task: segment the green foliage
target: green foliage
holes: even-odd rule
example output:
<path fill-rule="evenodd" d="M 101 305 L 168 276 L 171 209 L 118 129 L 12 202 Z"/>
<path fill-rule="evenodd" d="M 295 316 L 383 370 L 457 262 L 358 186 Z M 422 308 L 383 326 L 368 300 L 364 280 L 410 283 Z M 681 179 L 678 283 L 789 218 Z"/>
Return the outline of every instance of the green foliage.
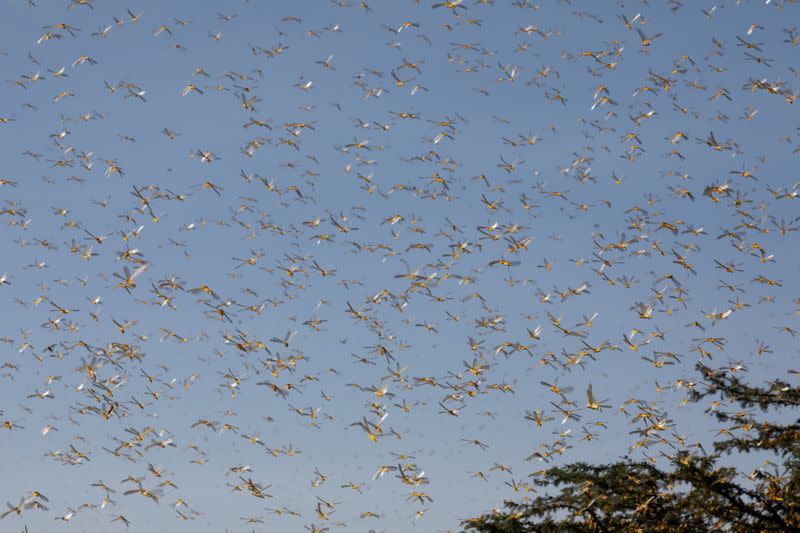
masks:
<path fill-rule="evenodd" d="M 686 448 L 670 456 L 667 470 L 660 469 L 650 463 L 626 460 L 608 465 L 592 465 L 580 462 L 545 470 L 533 483 L 543 491 L 541 495 L 523 502 L 505 502 L 505 508 L 479 517 L 466 519 L 462 524 L 466 531 L 494 533 L 558 532 L 563 531 L 695 531 L 724 530 L 741 532 L 764 531 L 800 531 L 800 419 L 792 424 L 782 425 L 762 420 L 767 411 L 776 410 L 781 414 L 800 405 L 800 389 L 777 379 L 763 388 L 748 386 L 727 370 L 715 370 L 698 364 L 704 383 L 701 391 L 696 386 L 690 393 L 690 400 L 697 402 L 709 396 L 714 397 L 715 408 L 709 410 L 725 427 L 719 434 L 724 437 L 714 443 L 713 453 L 700 456 Z M 780 465 L 770 460 L 749 475 L 718 464 L 722 455 L 751 453 L 756 451 L 771 451 Z M 738 405 L 739 410 L 733 412 L 717 407 Z M 750 411 L 754 407 L 761 415 Z"/>

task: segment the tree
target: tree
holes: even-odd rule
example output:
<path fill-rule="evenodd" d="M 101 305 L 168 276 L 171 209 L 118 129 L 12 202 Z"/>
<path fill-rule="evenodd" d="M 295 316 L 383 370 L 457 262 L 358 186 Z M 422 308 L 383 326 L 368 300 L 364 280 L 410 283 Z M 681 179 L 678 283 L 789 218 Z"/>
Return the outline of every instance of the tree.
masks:
<path fill-rule="evenodd" d="M 771 381 L 763 388 L 749 386 L 739 380 L 730 369 L 716 370 L 697 364 L 705 383 L 690 390 L 689 400 L 696 402 L 710 396 L 722 396 L 709 411 L 726 427 L 719 433 L 727 437 L 714 443 L 712 454 L 697 453 L 686 447 L 668 457 L 668 469 L 663 470 L 650 463 L 625 460 L 613 464 L 595 465 L 579 462 L 546 470 L 534 482 L 545 494 L 523 502 L 506 501 L 504 509 L 463 521 L 462 526 L 468 531 L 491 533 L 518 533 L 547 531 L 704 531 L 718 529 L 730 531 L 800 531 L 800 420 L 784 425 L 763 420 L 770 409 L 786 415 L 787 409 L 800 407 L 800 387 L 793 387 L 781 380 Z M 757 451 L 770 451 L 781 465 L 769 460 L 748 475 L 718 464 L 723 455 L 752 453 Z M 737 411 L 718 409 L 720 405 L 739 406 Z"/>

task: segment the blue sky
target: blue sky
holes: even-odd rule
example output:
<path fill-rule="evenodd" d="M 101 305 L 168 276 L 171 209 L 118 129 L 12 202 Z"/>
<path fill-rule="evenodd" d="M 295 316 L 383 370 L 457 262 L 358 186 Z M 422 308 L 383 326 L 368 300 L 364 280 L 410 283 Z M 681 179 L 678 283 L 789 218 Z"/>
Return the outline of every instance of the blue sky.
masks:
<path fill-rule="evenodd" d="M 471 2 L 451 10 L 431 2 L 255 2 L 60 2 L 6 0 L 0 20 L 3 214 L 2 355 L 1 418 L 13 428 L 0 433 L 7 459 L 0 467 L 0 502 L 14 505 L 35 489 L 47 495 L 49 511 L 30 509 L 3 518 L 2 529 L 122 530 L 121 514 L 134 530 L 298 530 L 312 525 L 358 531 L 456 531 L 461 520 L 525 495 L 530 474 L 555 463 L 653 457 L 674 452 L 674 436 L 634 450 L 636 399 L 675 423 L 675 433 L 709 447 L 719 429 L 700 405 L 685 405 L 681 380 L 699 382 L 694 366 L 701 346 L 711 367 L 745 364 L 754 383 L 797 368 L 798 291 L 796 129 L 797 45 L 793 2 L 654 3 L 650 2 Z M 267 500 L 234 489 L 242 481 L 228 469 L 243 464 L 252 468 L 244 477 L 269 487 Z M 139 475 L 146 490 L 170 479 L 158 504 L 123 492 L 136 487 L 125 478 Z M 381 464 L 425 475 L 416 489 L 391 472 L 371 480 Z M 125 457 L 107 453 L 147 426 L 155 430 Z M 564 422 L 551 402 L 574 401 L 581 419 Z M 384 418 L 376 444 L 354 423 Z M 655 351 L 680 354 L 674 364 L 657 368 L 646 361 Z M 147 265 L 128 292 L 113 276 Z M 585 407 L 588 385 L 609 407 L 599 412 Z M 582 342 L 619 346 L 589 358 Z M 548 462 L 525 458 L 563 441 Z M 98 478 L 117 491 L 103 510 Z M 231 341 L 239 332 L 253 343 L 253 351 L 238 350 Z M 538 409 L 552 419 L 538 427 L 524 415 Z M 285 399 L 260 384 L 293 385 Z M 634 344 L 650 341 L 631 352 L 622 338 L 635 328 Z M 121 357 L 120 345 L 133 347 L 139 358 Z M 215 429 L 190 426 L 199 419 L 213 420 Z M 144 447 L 171 437 L 176 447 Z M 415 490 L 431 497 L 423 504 L 410 497 Z M 315 467 L 328 477 L 314 488 Z M 715 348 L 706 338 L 724 339 L 724 349 Z M 673 262 L 682 255 L 695 273 Z M 720 150 L 703 143 L 712 132 Z M 558 384 L 563 398 L 540 383 Z M 265 447 L 241 437 L 258 435 Z M 527 334 L 541 324 L 540 340 Z M 384 346 L 392 359 L 373 353 Z M 347 313 L 348 303 L 366 319 Z"/>

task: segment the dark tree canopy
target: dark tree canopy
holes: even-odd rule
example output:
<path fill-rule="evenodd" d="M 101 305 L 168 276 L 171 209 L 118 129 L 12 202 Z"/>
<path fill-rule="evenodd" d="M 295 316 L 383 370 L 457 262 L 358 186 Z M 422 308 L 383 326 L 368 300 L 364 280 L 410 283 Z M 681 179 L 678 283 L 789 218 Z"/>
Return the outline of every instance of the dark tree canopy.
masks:
<path fill-rule="evenodd" d="M 516 533 L 540 531 L 694 531 L 724 530 L 745 532 L 762 531 L 800 531 L 800 420 L 784 425 L 764 420 L 769 411 L 785 414 L 789 409 L 800 407 L 800 388 L 780 380 L 772 381 L 762 388 L 747 385 L 729 371 L 698 365 L 704 382 L 691 390 L 689 399 L 695 402 L 707 397 L 720 397 L 721 404 L 731 408 L 709 410 L 724 426 L 712 452 L 685 448 L 669 456 L 668 468 L 663 470 L 648 462 L 635 462 L 627 459 L 613 464 L 595 465 L 579 462 L 543 471 L 533 482 L 543 494 L 523 502 L 506 501 L 504 509 L 463 521 L 466 531 Z M 774 459 L 766 461 L 750 474 L 718 464 L 723 455 L 737 456 L 758 451 L 772 452 Z"/>

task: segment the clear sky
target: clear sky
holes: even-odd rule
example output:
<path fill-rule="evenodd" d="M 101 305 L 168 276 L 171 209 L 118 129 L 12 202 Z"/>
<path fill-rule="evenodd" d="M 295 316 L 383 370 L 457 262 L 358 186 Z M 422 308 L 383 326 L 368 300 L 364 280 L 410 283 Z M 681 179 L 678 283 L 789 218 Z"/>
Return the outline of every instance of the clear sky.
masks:
<path fill-rule="evenodd" d="M 735 368 L 756 383 L 798 369 L 798 194 L 798 59 L 797 6 L 788 0 L 699 2 L 437 1 L 206 1 L 3 0 L 0 19 L 1 279 L 0 504 L 43 503 L 0 519 L 1 531 L 115 530 L 152 531 L 457 530 L 461 520 L 531 494 L 536 471 L 564 462 L 651 458 L 664 466 L 664 455 L 700 442 L 708 450 L 719 428 L 701 405 L 685 404 L 686 384 L 702 386 L 694 364 Z"/>

